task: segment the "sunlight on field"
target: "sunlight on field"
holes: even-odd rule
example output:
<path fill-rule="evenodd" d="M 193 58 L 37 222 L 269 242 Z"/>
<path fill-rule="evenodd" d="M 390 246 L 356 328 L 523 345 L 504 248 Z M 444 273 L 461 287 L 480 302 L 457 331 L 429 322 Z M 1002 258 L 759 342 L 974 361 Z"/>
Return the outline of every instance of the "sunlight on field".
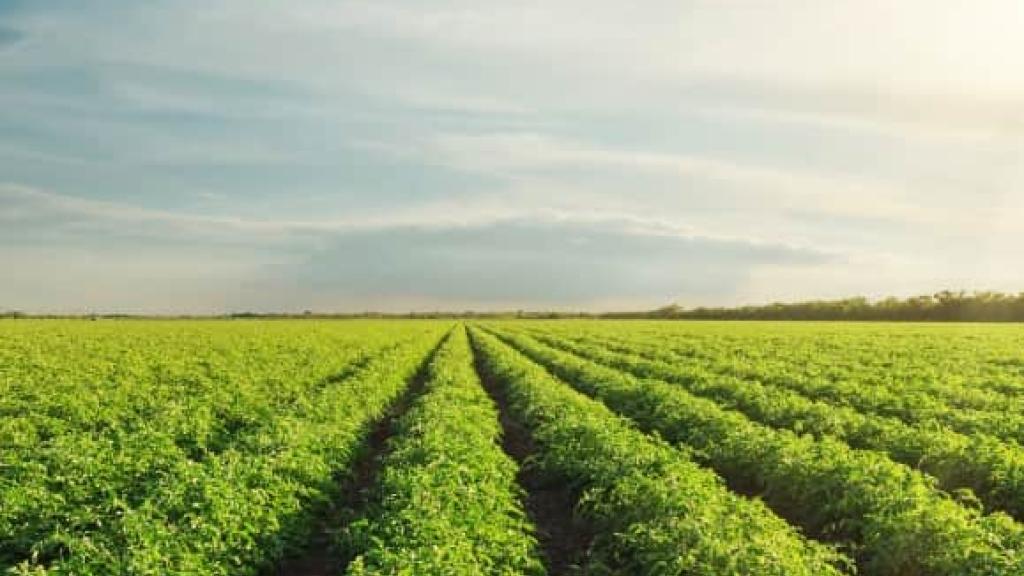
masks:
<path fill-rule="evenodd" d="M 677 573 L 798 575 L 903 573 L 957 575 L 1020 572 L 1024 553 L 1024 432 L 1024 329 L 1021 325 L 550 320 L 270 320 L 5 320 L 0 325 L 0 565 L 13 574 L 247 573 L 274 568 L 283 574 L 350 573 L 480 574 L 483 566 L 501 566 L 504 573 L 558 573 L 573 564 L 640 574 L 669 562 Z"/>

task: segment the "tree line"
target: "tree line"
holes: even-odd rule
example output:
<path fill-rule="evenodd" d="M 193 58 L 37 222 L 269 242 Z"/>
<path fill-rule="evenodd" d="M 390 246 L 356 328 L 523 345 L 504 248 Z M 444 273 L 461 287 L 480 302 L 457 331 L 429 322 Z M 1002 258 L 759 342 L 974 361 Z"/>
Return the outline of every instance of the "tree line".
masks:
<path fill-rule="evenodd" d="M 368 312 L 343 313 L 304 311 L 300 313 L 237 312 L 220 315 L 182 315 L 174 316 L 118 314 L 44 315 L 0 310 L 0 318 L 76 318 L 99 319 L 157 318 L 292 319 L 348 319 L 369 318 L 392 319 L 578 319 L 682 319 L 731 320 L 832 320 L 877 321 L 966 322 L 1024 322 L 1024 292 L 1013 294 L 988 291 L 980 292 L 948 291 L 902 299 L 893 297 L 872 301 L 865 297 L 732 307 L 703 307 L 687 308 L 674 304 L 653 310 L 641 311 L 597 313 L 535 310 L 497 311 L 448 311 L 393 313 Z"/>
<path fill-rule="evenodd" d="M 903 299 L 891 297 L 875 301 L 862 297 L 735 307 L 709 307 L 685 308 L 673 305 L 642 313 L 616 313 L 605 315 L 606 317 L 627 318 L 633 317 L 675 319 L 767 320 L 826 320 L 956 322 L 1024 322 L 1024 293 L 1014 294 L 986 291 L 982 292 L 942 291 L 931 295 L 921 295 Z"/>

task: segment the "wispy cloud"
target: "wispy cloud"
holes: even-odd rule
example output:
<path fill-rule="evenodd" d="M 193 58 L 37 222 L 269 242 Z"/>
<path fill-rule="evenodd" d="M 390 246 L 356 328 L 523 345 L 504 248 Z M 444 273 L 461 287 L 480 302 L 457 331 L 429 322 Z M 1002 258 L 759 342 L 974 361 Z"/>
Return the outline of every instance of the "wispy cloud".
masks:
<path fill-rule="evenodd" d="M 472 207 L 444 200 L 417 206 L 413 209 L 378 216 L 360 215 L 337 219 L 302 220 L 225 217 L 143 208 L 129 204 L 71 197 L 20 185 L 0 183 L 0 198 L 3 202 L 0 221 L 21 228 L 40 220 L 45 221 L 49 231 L 65 228 L 90 231 L 117 230 L 119 234 L 162 235 L 173 237 L 182 233 L 190 233 L 207 240 L 219 237 L 237 240 L 239 234 L 246 235 L 244 240 L 287 240 L 301 235 L 322 234 L 390 233 L 395 230 L 443 230 L 483 228 L 511 223 L 534 224 L 540 226 L 594 226 L 609 227 L 622 235 L 644 237 L 666 237 L 688 240 L 715 241 L 800 251 L 799 247 L 757 239 L 710 234 L 667 220 L 611 211 L 591 210 L 518 209 L 484 202 Z"/>
<path fill-rule="evenodd" d="M 332 306 L 441 306 L 517 304 L 511 286 L 538 304 L 637 305 L 677 298 L 702 303 L 851 292 L 1021 285 L 1019 237 L 1024 233 L 1024 38 L 1016 29 L 1024 8 L 1010 0 L 981 0 L 965 11 L 960 3 L 928 0 L 815 3 L 681 2 L 658 0 L 640 6 L 588 1 L 505 3 L 453 0 L 422 4 L 398 0 L 314 1 L 288 5 L 219 0 L 207 2 L 0 3 L 0 173 L 0 245 L 6 261 L 19 263 L 18 281 L 0 283 L 0 303 L 44 309 L 80 302 L 115 307 L 118 294 L 137 308 L 177 299 L 186 307 L 285 307 L 300 301 Z M 86 292 L 33 290 L 33 284 L 63 278 L 68 285 L 86 283 L 86 269 L 83 260 L 112 279 Z M 532 265 L 553 279 L 524 286 L 503 271 Z M 334 276 L 333 270 L 361 271 L 364 279 Z M 501 281 L 473 280 L 471 267 Z M 371 268 L 373 255 L 392 272 Z M 161 292 L 148 276 L 176 289 Z M 401 279 L 401 295 L 386 282 Z M 165 261 L 164 273 L 147 263 Z"/>
<path fill-rule="evenodd" d="M 57 295 L 66 303 L 62 311 L 141 309 L 175 313 L 202 301 L 201 311 L 310 307 L 343 310 L 355 307 L 396 310 L 406 307 L 452 307 L 464 302 L 487 308 L 504 306 L 591 307 L 610 302 L 650 305 L 669 300 L 707 298 L 732 293 L 756 268 L 767 265 L 799 267 L 824 263 L 836 257 L 819 251 L 738 239 L 702 237 L 662 222 L 610 215 L 506 212 L 500 216 L 459 221 L 429 217 L 423 212 L 374 221 L 253 221 L 190 215 L 66 197 L 8 184 L 0 188 L 4 207 L 0 219 L 20 240 L 2 234 L 5 258 L 20 269 L 19 278 L 4 288 L 27 306 L 42 306 Z M 179 300 L 141 306 L 139 291 L 162 299 L 174 293 Z M 74 248 L 49 241 L 66 233 Z M 41 224 L 52 237 L 24 232 Z M 103 234 L 111 234 L 124 241 L 112 244 L 103 241 Z M 30 290 L 36 283 L 51 287 L 41 291 Z M 76 276 L 73 289 L 65 279 Z"/>
<path fill-rule="evenodd" d="M 777 212 L 797 212 L 815 215 L 821 218 L 856 218 L 900 222 L 903 226 L 977 224 L 969 216 L 952 213 L 941 199 L 905 189 L 894 183 L 849 176 L 745 164 L 713 157 L 627 149 L 603 148 L 533 133 L 497 133 L 499 134 L 443 135 L 434 140 L 432 151 L 442 163 L 453 168 L 489 174 L 503 174 L 510 177 L 556 173 L 560 170 L 580 170 L 598 172 L 611 170 L 632 173 L 653 173 L 669 178 L 679 195 L 692 194 L 693 190 L 707 189 L 715 183 L 727 185 L 728 190 L 719 190 L 726 205 L 768 208 L 774 207 Z M 631 195 L 622 195 L 621 209 L 643 209 L 637 198 L 643 191 L 633 190 Z M 776 239 L 786 239 L 784 230 L 775 232 Z"/>

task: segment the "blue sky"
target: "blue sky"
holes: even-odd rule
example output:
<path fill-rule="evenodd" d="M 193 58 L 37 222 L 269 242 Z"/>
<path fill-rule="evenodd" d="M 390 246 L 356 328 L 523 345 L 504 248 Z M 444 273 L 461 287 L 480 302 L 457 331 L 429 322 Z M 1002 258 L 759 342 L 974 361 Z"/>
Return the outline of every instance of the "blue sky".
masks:
<path fill-rule="evenodd" d="M 317 310 L 513 308 L 595 309 L 739 303 L 853 295 L 907 295 L 946 288 L 1022 290 L 1024 283 L 1024 6 L 1017 1 L 647 2 L 318 1 L 283 3 L 219 0 L 200 2 L 0 2 L 0 307 L 37 311 L 217 312 L 235 310 Z"/>

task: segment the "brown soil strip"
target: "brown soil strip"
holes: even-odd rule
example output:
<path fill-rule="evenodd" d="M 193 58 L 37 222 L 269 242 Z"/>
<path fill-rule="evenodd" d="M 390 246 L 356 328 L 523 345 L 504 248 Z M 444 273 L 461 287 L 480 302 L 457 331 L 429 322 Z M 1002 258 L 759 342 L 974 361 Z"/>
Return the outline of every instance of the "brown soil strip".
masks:
<path fill-rule="evenodd" d="M 482 364 L 481 354 L 474 344 L 473 350 L 476 369 L 485 389 L 499 408 L 499 418 L 503 430 L 502 443 L 504 451 L 519 464 L 518 482 L 526 494 L 524 505 L 529 518 L 536 528 L 545 566 L 550 576 L 557 576 L 583 573 L 581 566 L 594 535 L 585 522 L 575 517 L 575 505 L 579 495 L 564 482 L 545 475 L 528 461 L 536 451 L 536 446 L 527 428 L 509 414 L 507 398 L 502 387 L 487 371 Z"/>
<path fill-rule="evenodd" d="M 273 571 L 268 572 L 266 576 L 332 576 L 342 573 L 349 562 L 353 559 L 337 547 L 339 531 L 362 515 L 373 497 L 375 482 L 390 439 L 393 435 L 395 422 L 406 412 L 412 401 L 422 393 L 426 382 L 428 366 L 436 352 L 449 336 L 445 335 L 427 356 L 401 397 L 391 405 L 384 416 L 373 424 L 362 450 L 350 470 L 340 473 L 337 478 L 338 490 L 335 501 L 331 502 L 319 520 L 307 547 L 296 557 L 286 559 Z"/>

